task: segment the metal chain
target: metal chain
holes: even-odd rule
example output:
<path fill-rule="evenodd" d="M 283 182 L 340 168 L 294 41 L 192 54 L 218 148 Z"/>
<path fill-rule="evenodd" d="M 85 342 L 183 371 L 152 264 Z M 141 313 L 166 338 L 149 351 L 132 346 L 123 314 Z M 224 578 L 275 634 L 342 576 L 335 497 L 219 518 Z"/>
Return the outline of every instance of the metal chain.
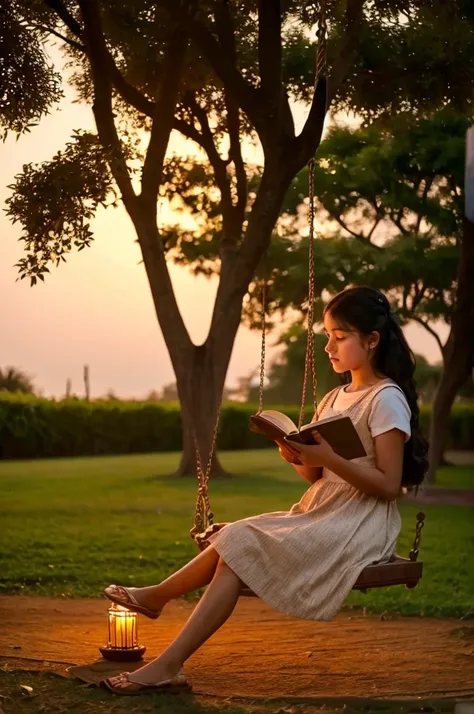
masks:
<path fill-rule="evenodd" d="M 317 83 L 318 79 L 326 73 L 327 67 L 327 32 L 326 9 L 326 4 L 325 0 L 321 0 L 320 4 L 317 35 L 318 41 L 316 64 L 315 86 Z"/>
<path fill-rule="evenodd" d="M 306 398 L 308 374 L 311 371 L 312 389 L 312 396 L 314 413 L 317 413 L 318 404 L 317 399 L 317 382 L 314 351 L 314 304 L 315 300 L 314 271 L 314 241 L 315 237 L 314 224 L 315 220 L 314 199 L 314 175 L 315 161 L 313 157 L 308 164 L 309 188 L 309 270 L 308 304 L 307 329 L 307 344 L 304 369 L 301 406 L 299 415 L 298 430 L 303 426 Z"/>
<path fill-rule="evenodd" d="M 260 375 L 259 390 L 259 401 L 258 414 L 260 414 L 263 410 L 264 385 L 265 371 L 266 344 L 266 310 L 267 288 L 267 282 L 265 277 L 262 282 L 261 299 L 261 317 L 262 327 L 261 350 Z"/>
<path fill-rule="evenodd" d="M 219 405 L 216 416 L 211 445 L 205 470 L 203 468 L 201 456 L 195 429 L 193 427 L 193 438 L 196 456 L 196 465 L 198 481 L 198 487 L 195 510 L 194 521 L 194 525 L 191 534 L 197 534 L 202 533 L 208 526 L 213 524 L 214 515 L 211 511 L 208 493 L 208 483 L 210 476 L 217 440 L 219 421 L 220 423 L 221 403 Z"/>
<path fill-rule="evenodd" d="M 421 533 L 424 526 L 425 515 L 422 511 L 417 514 L 417 520 L 413 545 L 412 551 L 411 549 L 409 556 L 410 561 L 416 561 L 418 557 L 419 553 L 419 549 L 421 538 Z"/>
<path fill-rule="evenodd" d="M 306 400 L 308 373 L 311 370 L 313 405 L 315 415 L 317 411 L 317 383 L 314 352 L 314 306 L 315 298 L 314 275 L 314 246 L 315 232 L 314 179 L 315 161 L 314 157 L 308 162 L 309 196 L 309 287 L 308 291 L 307 342 L 302 390 L 302 398 L 299 416 L 298 429 L 303 425 Z M 320 1 L 317 36 L 318 42 L 314 85 L 316 89 L 319 79 L 327 72 L 327 39 L 326 6 L 325 0 Z"/>

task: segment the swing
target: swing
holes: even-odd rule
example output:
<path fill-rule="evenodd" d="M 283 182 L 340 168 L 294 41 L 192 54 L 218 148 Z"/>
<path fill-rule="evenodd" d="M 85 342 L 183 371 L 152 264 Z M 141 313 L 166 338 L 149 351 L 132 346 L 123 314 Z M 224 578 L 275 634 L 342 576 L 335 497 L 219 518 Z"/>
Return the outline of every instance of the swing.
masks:
<path fill-rule="evenodd" d="M 374 564 L 364 567 L 352 589 L 365 592 L 369 589 L 399 585 L 405 585 L 408 589 L 415 588 L 422 576 L 423 564 L 418 559 L 421 534 L 426 515 L 420 511 L 417 515 L 413 546 L 407 559 L 396 555 L 388 562 Z M 221 407 L 218 407 L 208 461 L 204 469 L 196 436 L 193 432 L 196 460 L 198 485 L 193 527 L 189 533 L 202 552 L 209 544 L 209 537 L 227 525 L 226 523 L 213 523 L 214 515 L 211 511 L 208 490 L 208 485 L 217 438 Z M 314 355 L 314 240 L 315 236 L 314 193 L 314 173 L 315 161 L 313 157 L 308 163 L 309 185 L 309 273 L 308 298 L 308 321 L 307 342 L 298 430 L 303 426 L 308 377 L 311 372 L 314 413 L 318 412 L 316 390 L 317 384 Z M 316 65 L 315 88 L 320 80 L 326 82 L 326 34 L 325 1 L 321 0 L 318 24 L 318 45 Z M 267 283 L 265 278 L 262 282 L 262 331 L 258 415 L 263 411 L 266 339 L 266 301 Z M 241 596 L 257 597 L 253 591 L 244 586 L 240 592 Z"/>

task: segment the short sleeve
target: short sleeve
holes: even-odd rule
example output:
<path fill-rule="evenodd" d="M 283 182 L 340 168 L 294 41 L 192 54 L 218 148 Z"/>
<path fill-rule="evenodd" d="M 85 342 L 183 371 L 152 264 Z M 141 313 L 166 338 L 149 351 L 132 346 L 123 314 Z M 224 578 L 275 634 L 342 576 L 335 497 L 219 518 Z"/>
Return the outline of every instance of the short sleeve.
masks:
<path fill-rule="evenodd" d="M 405 396 L 401 390 L 395 387 L 388 387 L 379 391 L 373 399 L 368 424 L 373 438 L 379 435 L 396 428 L 403 432 L 406 436 L 405 441 L 408 441 L 411 435 L 411 428 L 410 424 L 411 416 L 411 411 Z"/>

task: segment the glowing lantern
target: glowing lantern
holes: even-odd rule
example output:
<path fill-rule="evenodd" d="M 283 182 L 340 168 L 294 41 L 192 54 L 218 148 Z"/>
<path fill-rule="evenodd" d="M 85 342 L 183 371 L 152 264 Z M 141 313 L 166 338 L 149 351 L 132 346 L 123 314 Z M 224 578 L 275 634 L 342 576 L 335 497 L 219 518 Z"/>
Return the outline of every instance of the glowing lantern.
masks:
<path fill-rule="evenodd" d="M 99 648 L 104 658 L 113 661 L 135 661 L 141 659 L 146 651 L 146 647 L 138 645 L 138 614 L 115 604 L 108 609 L 108 641 L 107 646 Z"/>

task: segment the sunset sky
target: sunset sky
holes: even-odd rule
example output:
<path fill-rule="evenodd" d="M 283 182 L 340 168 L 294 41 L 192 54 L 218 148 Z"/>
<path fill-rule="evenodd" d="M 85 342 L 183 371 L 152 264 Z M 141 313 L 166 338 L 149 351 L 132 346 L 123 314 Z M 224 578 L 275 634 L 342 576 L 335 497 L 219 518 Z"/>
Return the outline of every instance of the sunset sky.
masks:
<path fill-rule="evenodd" d="M 93 224 L 95 240 L 91 248 L 69 255 L 67 263 L 51 270 L 44 283 L 31 288 L 27 279 L 16 283 L 17 269 L 13 266 L 22 255 L 23 244 L 18 242 L 21 231 L 19 224 L 13 226 L 2 211 L 0 218 L 1 251 L 0 272 L 0 313 L 1 335 L 0 367 L 12 365 L 27 372 L 45 395 L 64 395 L 67 378 L 72 378 L 72 392 L 83 395 L 83 365 L 90 365 L 92 397 L 101 396 L 111 389 L 120 397 L 142 397 L 174 380 L 171 364 L 155 315 L 144 269 L 139 263 L 140 257 L 132 225 L 123 208 L 100 210 Z M 12 134 L 0 148 L 0 202 L 2 209 L 10 191 L 6 188 L 25 163 L 46 161 L 68 141 L 74 129 L 94 129 L 92 113 L 88 107 L 72 103 L 74 97 L 65 85 L 66 99 L 29 134 L 17 140 Z M 191 276 L 185 269 L 170 266 L 178 301 L 192 339 L 199 344 L 206 338 L 217 282 Z M 258 365 L 260 336 L 240 327 L 229 369 L 227 383 L 232 386 L 238 377 L 249 373 Z M 410 326 L 405 332 L 412 347 L 432 361 L 439 361 L 439 352 L 434 339 L 418 326 Z M 173 146 L 180 148 L 177 136 Z M 276 352 L 270 348 L 269 357 Z"/>

